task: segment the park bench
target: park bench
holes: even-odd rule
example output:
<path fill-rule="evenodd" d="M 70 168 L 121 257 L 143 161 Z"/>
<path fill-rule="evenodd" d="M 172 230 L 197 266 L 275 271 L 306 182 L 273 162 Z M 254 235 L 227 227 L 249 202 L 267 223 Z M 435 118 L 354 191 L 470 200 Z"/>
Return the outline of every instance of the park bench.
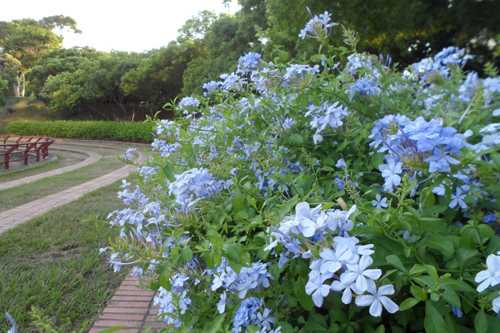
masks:
<path fill-rule="evenodd" d="M 0 164 L 4 164 L 4 169 L 9 169 L 10 163 L 13 162 L 23 161 L 24 165 L 28 165 L 29 158 L 40 162 L 40 158 L 45 159 L 48 155 L 48 148 L 56 139 L 46 137 L 26 136 L 22 136 L 2 135 L 0 138 Z M 17 158 L 18 154 L 22 157 Z"/>

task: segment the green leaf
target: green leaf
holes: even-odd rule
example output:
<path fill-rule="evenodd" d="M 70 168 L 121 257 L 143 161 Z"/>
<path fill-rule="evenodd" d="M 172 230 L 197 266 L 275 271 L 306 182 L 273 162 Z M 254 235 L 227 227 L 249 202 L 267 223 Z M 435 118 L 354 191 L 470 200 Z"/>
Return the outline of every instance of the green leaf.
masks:
<path fill-rule="evenodd" d="M 257 211 L 259 210 L 256 203 L 257 203 L 256 199 L 251 197 L 247 197 L 246 199 Z"/>
<path fill-rule="evenodd" d="M 445 322 L 448 328 L 448 330 L 447 332 L 453 333 L 457 333 L 459 332 L 455 320 L 451 314 L 449 312 L 445 317 Z"/>
<path fill-rule="evenodd" d="M 403 263 L 401 261 L 398 256 L 394 255 L 390 255 L 386 257 L 386 259 L 387 263 L 393 266 L 406 273 L 408 273 L 408 272 L 404 267 Z"/>
<path fill-rule="evenodd" d="M 116 332 L 120 330 L 128 328 L 127 326 L 118 326 L 110 328 L 109 328 L 102 331 L 99 332 L 101 333 L 111 333 Z"/>
<path fill-rule="evenodd" d="M 461 306 L 460 298 L 459 297 L 454 290 L 450 288 L 451 289 L 445 289 L 443 293 L 442 294 L 443 298 L 449 303 L 454 306 L 459 307 Z"/>
<path fill-rule="evenodd" d="M 399 309 L 400 311 L 404 311 L 411 308 L 420 302 L 421 301 L 414 298 L 408 298 L 400 304 Z"/>
<path fill-rule="evenodd" d="M 414 266 L 410 269 L 409 274 L 412 276 L 422 275 L 423 273 L 427 272 L 427 269 L 425 267 L 425 266 L 418 264 L 414 264 Z"/>
<path fill-rule="evenodd" d="M 486 333 L 488 330 L 488 323 L 484 310 L 484 308 L 481 308 L 481 309 L 477 314 L 474 320 L 474 324 L 475 330 L 477 333 Z"/>
<path fill-rule="evenodd" d="M 193 254 L 192 250 L 190 248 L 186 247 L 181 250 L 181 257 L 183 261 L 187 263 L 188 262 L 192 260 Z"/>
<path fill-rule="evenodd" d="M 170 281 L 165 274 L 160 274 L 159 278 L 159 282 L 160 286 L 164 288 L 165 290 L 170 291 L 171 289 L 171 283 Z"/>
<path fill-rule="evenodd" d="M 245 330 L 246 330 L 247 333 L 253 333 L 260 332 L 261 329 L 258 326 L 254 325 L 251 325 L 247 326 Z"/>
<path fill-rule="evenodd" d="M 439 280 L 439 276 L 435 267 L 431 265 L 425 265 L 427 271 L 430 277 L 437 283 Z"/>
<path fill-rule="evenodd" d="M 294 293 L 297 298 L 302 306 L 306 311 L 309 311 L 313 309 L 314 305 L 314 303 L 311 296 L 306 294 L 305 289 L 305 285 L 304 281 L 301 277 L 297 282 L 294 283 Z"/>
<path fill-rule="evenodd" d="M 298 202 L 300 200 L 298 196 L 296 195 L 291 199 L 284 205 L 279 209 L 278 213 L 280 217 L 281 218 L 282 218 L 290 213 L 292 209 Z"/>
<path fill-rule="evenodd" d="M 445 236 L 437 234 L 431 234 L 426 238 L 419 243 L 418 245 L 421 247 L 429 247 L 435 249 L 439 251 L 444 255 L 446 256 L 450 256 L 453 254 L 454 250 L 453 244 L 450 239 L 445 238 Z"/>
<path fill-rule="evenodd" d="M 410 287 L 410 290 L 412 294 L 417 300 L 422 301 L 426 301 L 428 296 L 426 292 L 423 288 L 413 285 Z"/>
<path fill-rule="evenodd" d="M 297 133 L 294 133 L 294 134 L 290 136 L 290 141 L 295 142 L 293 143 L 301 144 L 303 143 L 303 139 L 301 135 Z"/>
<path fill-rule="evenodd" d="M 281 327 L 281 333 L 291 333 L 295 332 L 293 327 L 288 322 L 280 321 L 276 323 L 276 327 Z"/>
<path fill-rule="evenodd" d="M 174 173 L 175 169 L 174 168 L 171 164 L 168 164 L 163 167 L 163 172 L 164 172 L 166 177 L 167 177 L 169 181 L 174 182 L 176 179 Z"/>
<path fill-rule="evenodd" d="M 286 297 L 287 305 L 292 308 L 296 306 L 297 304 L 297 298 L 290 294 L 287 294 Z"/>
<path fill-rule="evenodd" d="M 255 105 L 255 96 L 253 94 L 249 94 L 247 97 L 249 103 L 253 108 Z"/>
<path fill-rule="evenodd" d="M 451 288 L 456 291 L 462 291 L 467 292 L 476 293 L 476 289 L 475 289 L 465 282 L 460 280 L 455 280 L 451 278 L 447 277 L 449 278 L 442 279 L 437 286 L 437 289 L 447 289 Z"/>
<path fill-rule="evenodd" d="M 243 210 L 241 210 L 236 214 L 236 218 L 237 217 L 244 220 L 248 219 L 249 215 L 248 215 L 247 211 Z"/>
<path fill-rule="evenodd" d="M 447 332 L 447 327 L 445 322 L 443 318 L 435 307 L 431 305 L 430 300 L 426 304 L 426 315 L 424 321 L 424 326 L 427 333 L 440 333 Z"/>
<path fill-rule="evenodd" d="M 212 321 L 205 326 L 202 332 L 205 333 L 216 333 L 221 332 L 221 327 L 224 321 L 226 314 L 221 314 L 223 315 L 219 315 Z"/>
<path fill-rule="evenodd" d="M 244 208 L 244 199 L 245 199 L 241 192 L 242 191 L 238 188 L 237 188 L 233 191 L 233 195 L 231 200 L 232 202 L 233 208 L 233 212 L 237 213 L 238 212 Z"/>
<path fill-rule="evenodd" d="M 235 243 L 226 243 L 223 245 L 223 249 L 227 257 L 228 258 L 233 261 L 237 263 L 241 262 L 240 261 L 240 258 L 243 251 L 240 245 Z"/>

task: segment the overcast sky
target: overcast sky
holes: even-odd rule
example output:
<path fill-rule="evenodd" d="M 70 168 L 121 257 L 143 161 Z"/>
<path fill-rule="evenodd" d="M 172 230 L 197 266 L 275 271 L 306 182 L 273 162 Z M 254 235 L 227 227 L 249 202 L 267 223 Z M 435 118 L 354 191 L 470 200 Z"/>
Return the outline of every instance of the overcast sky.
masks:
<path fill-rule="evenodd" d="M 182 27 L 185 21 L 205 9 L 211 10 L 217 13 L 227 12 L 234 13 L 237 9 L 235 4 L 229 9 L 222 5 L 222 0 L 147 0 L 131 1 L 123 0 L 25 0 L 21 1 L 4 1 L 0 7 L 0 21 L 11 21 L 16 19 L 31 18 L 38 20 L 44 17 L 58 15 L 71 16 L 77 23 L 77 27 L 83 34 L 77 34 L 64 32 L 64 47 L 69 48 L 73 46 L 90 46 L 100 51 L 109 51 L 113 50 L 142 52 L 167 45 L 169 41 L 175 40 L 178 34 L 177 30 Z"/>

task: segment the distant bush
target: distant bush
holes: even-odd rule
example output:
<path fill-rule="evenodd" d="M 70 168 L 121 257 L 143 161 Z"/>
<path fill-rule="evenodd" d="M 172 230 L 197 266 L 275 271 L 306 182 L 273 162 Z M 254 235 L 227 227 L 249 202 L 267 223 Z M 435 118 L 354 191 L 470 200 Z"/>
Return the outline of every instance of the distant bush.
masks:
<path fill-rule="evenodd" d="M 135 122 L 119 122 L 97 121 L 55 121 L 51 122 L 29 121 L 23 120 L 10 123 L 7 128 L 9 134 L 45 136 L 59 138 L 90 139 L 126 141 L 135 142 L 153 142 L 152 128 L 153 123 Z"/>

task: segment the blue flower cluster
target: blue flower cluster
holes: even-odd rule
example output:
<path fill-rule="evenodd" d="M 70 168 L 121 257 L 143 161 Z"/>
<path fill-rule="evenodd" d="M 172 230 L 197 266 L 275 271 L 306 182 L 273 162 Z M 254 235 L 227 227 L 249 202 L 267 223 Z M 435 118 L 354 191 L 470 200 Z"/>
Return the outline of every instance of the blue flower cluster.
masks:
<path fill-rule="evenodd" d="M 251 72 L 256 69 L 259 68 L 260 64 L 261 55 L 257 53 L 253 52 L 249 52 L 251 53 L 246 53 L 238 59 L 238 69 L 236 73 L 246 74 L 247 73 Z"/>
<path fill-rule="evenodd" d="M 339 24 L 331 22 L 330 24 L 331 14 L 325 11 L 323 14 L 315 15 L 311 20 L 307 22 L 304 28 L 298 36 L 302 39 L 304 39 L 307 37 L 315 39 L 318 38 L 325 38 L 329 36 L 331 32 L 331 28 Z M 310 12 L 308 13 L 312 16 Z"/>
<path fill-rule="evenodd" d="M 373 96 L 377 95 L 381 91 L 376 82 L 371 79 L 367 78 L 361 78 L 356 81 L 356 82 L 351 84 L 349 87 L 349 91 L 351 98 L 351 100 L 356 96 L 362 97 L 367 96 Z"/>
<path fill-rule="evenodd" d="M 467 55 L 465 49 L 461 49 L 451 46 L 449 46 L 438 53 L 432 58 L 426 58 L 419 62 L 414 64 L 411 66 L 415 73 L 419 76 L 421 80 L 431 83 L 436 75 L 445 78 L 449 77 L 450 73 L 449 65 L 460 66 L 464 66 L 468 60 L 474 58 L 470 55 Z"/>
<path fill-rule="evenodd" d="M 320 134 L 326 129 L 329 128 L 334 131 L 340 128 L 343 124 L 343 119 L 351 113 L 346 108 L 338 103 L 340 102 L 336 102 L 332 104 L 325 103 L 320 107 L 313 104 L 310 105 L 308 111 L 305 115 L 305 117 L 311 116 L 313 118 L 309 123 L 312 128 L 316 130 L 313 139 L 315 144 L 322 141 L 324 137 Z"/>
<path fill-rule="evenodd" d="M 355 225 L 349 218 L 356 209 L 355 205 L 348 211 L 328 209 L 322 211 L 320 205 L 312 209 L 306 201 L 296 205 L 296 214 L 285 218 L 271 234 L 272 242 L 265 250 L 271 250 L 281 243 L 287 250 L 281 252 L 280 266 L 283 267 L 290 257 L 295 258 L 301 257 L 314 259 L 310 265 L 309 280 L 306 286 L 306 293 L 311 295 L 315 305 L 321 308 L 324 298 L 332 291 L 342 293 L 342 300 L 344 304 L 351 304 L 353 293 L 357 294 L 356 302 L 358 306 L 370 306 L 370 315 L 378 317 L 382 312 L 382 305 L 392 314 L 400 308 L 386 296 L 394 293 L 394 288 L 390 285 L 383 286 L 377 291 L 374 281 L 381 276 L 382 270 L 367 268 L 374 262 L 370 255 L 374 253 L 373 244 L 359 245 L 359 239 L 348 235 Z M 319 249 L 319 253 L 314 253 L 311 249 Z M 372 295 L 364 295 L 365 291 Z"/>
<path fill-rule="evenodd" d="M 169 193 L 175 197 L 175 201 L 182 211 L 186 212 L 192 208 L 200 199 L 209 199 L 212 195 L 220 193 L 224 188 L 225 184 L 223 182 L 215 180 L 209 172 L 205 169 L 192 168 L 179 175 L 175 175 L 176 180 L 168 185 Z"/>
<path fill-rule="evenodd" d="M 435 196 L 441 196 L 439 209 L 465 212 L 467 218 L 495 222 L 498 212 L 495 193 L 489 193 L 475 166 L 468 166 L 470 161 L 489 162 L 500 144 L 500 110 L 496 107 L 500 93 L 500 80 L 496 78 L 480 79 L 474 72 L 463 76 L 450 66 L 463 66 L 470 57 L 462 50 L 452 47 L 444 50 L 431 59 L 424 59 L 402 75 L 388 70 L 389 61 L 366 54 L 353 53 L 342 70 L 327 69 L 319 76 L 319 66 L 266 64 L 258 53 L 247 53 L 239 59 L 237 71 L 204 85 L 206 99 L 184 98 L 178 105 L 188 109 L 205 105 L 199 116 L 190 118 L 181 125 L 165 120 L 158 122 L 153 148 L 162 153 L 139 170 L 148 192 L 130 189 L 126 181 L 119 195 L 130 208 L 111 213 L 112 224 L 122 227 L 121 238 L 134 240 L 120 253 L 111 253 L 110 262 L 117 268 L 135 261 L 140 246 L 152 269 L 162 264 L 171 264 L 164 273 L 172 286 L 171 290 L 162 289 L 156 299 L 165 320 L 172 327 L 183 327 L 182 318 L 194 312 L 217 308 L 221 318 L 231 318 L 233 332 L 245 332 L 251 324 L 260 327 L 260 333 L 281 331 L 273 325 L 293 309 L 287 308 L 287 286 L 273 289 L 278 276 L 288 282 L 296 277 L 295 267 L 309 268 L 301 287 L 318 308 L 335 301 L 357 311 L 356 307 L 369 307 L 366 312 L 377 318 L 384 312 L 395 313 L 409 286 L 391 282 L 394 275 L 383 276 L 380 254 L 386 250 L 376 247 L 374 224 L 387 225 L 387 233 L 416 250 L 425 234 L 412 227 L 390 226 L 383 219 L 393 219 L 392 211 L 412 185 L 411 196 L 420 195 L 420 203 L 407 203 L 423 214 L 427 207 L 422 206 L 424 190 L 432 205 Z M 331 32 L 330 14 L 325 13 L 312 19 L 301 33 L 302 37 L 322 39 Z M 496 257 L 487 260 L 487 269 L 476 276 L 481 292 L 500 283 Z M 476 127 L 467 112 L 491 112 L 492 118 Z M 228 259 L 233 249 L 243 250 L 239 265 Z M 202 292 L 207 304 L 192 306 Z M 196 253 L 188 264 L 179 263 L 191 252 Z M 333 198 L 339 198 L 340 209 L 331 208 Z M 493 308 L 500 309 L 500 297 L 493 302 Z M 461 310 L 455 302 L 453 312 L 458 316 Z M 295 214 L 286 216 L 286 212 L 294 207 Z M 337 292 L 341 298 L 328 297 Z M 214 203 L 221 208 L 214 212 Z M 269 235 L 269 245 L 263 243 Z"/>

